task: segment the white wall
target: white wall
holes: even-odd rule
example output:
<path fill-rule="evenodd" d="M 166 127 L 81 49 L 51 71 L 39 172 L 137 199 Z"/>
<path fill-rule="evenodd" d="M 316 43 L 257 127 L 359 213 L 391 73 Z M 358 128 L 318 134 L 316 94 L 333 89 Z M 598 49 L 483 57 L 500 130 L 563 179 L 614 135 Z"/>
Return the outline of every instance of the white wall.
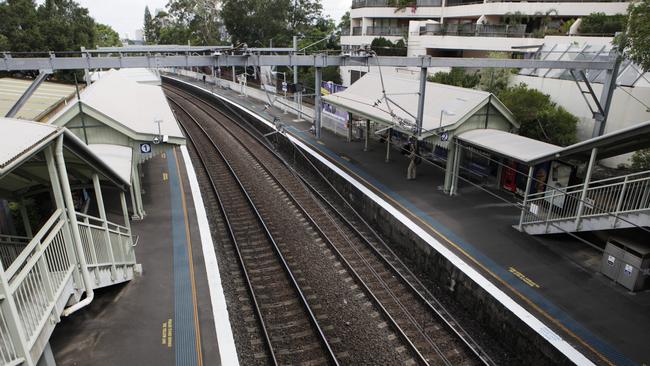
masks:
<path fill-rule="evenodd" d="M 590 111 L 582 97 L 575 82 L 571 80 L 566 80 L 518 75 L 513 77 L 512 84 L 523 82 L 530 87 L 550 95 L 552 100 L 579 118 L 577 135 L 579 140 L 585 140 L 592 136 L 594 121 Z M 606 128 L 606 133 L 617 130 L 650 120 L 650 111 L 626 92 L 626 91 L 646 104 L 650 104 L 650 87 L 636 87 L 632 88 L 619 86 L 614 93 Z M 601 164 L 611 167 L 615 167 L 619 164 L 628 162 L 629 156 L 624 155 L 619 157 L 603 160 Z M 602 84 L 593 83 L 592 87 L 599 98 L 602 91 Z"/>

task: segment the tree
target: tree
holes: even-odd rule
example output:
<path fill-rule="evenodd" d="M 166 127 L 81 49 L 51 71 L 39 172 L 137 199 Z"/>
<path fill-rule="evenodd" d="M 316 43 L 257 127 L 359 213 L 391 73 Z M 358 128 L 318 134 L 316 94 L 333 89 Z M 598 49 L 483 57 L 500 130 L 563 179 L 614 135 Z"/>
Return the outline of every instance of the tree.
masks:
<path fill-rule="evenodd" d="M 478 88 L 491 93 L 497 95 L 507 88 L 512 74 L 511 69 L 501 68 L 484 68 L 478 71 L 479 79 Z M 509 54 L 502 52 L 491 52 L 489 55 L 490 58 L 499 58 L 501 59 L 508 58 Z"/>
<path fill-rule="evenodd" d="M 578 119 L 562 107 L 557 105 L 551 101 L 550 96 L 542 93 L 534 89 L 530 89 L 523 83 L 510 87 L 501 92 L 498 97 L 503 103 L 513 114 L 515 118 L 520 124 L 519 134 L 531 138 L 562 146 L 566 146 L 576 142 L 576 128 Z"/>
<path fill-rule="evenodd" d="M 650 149 L 643 149 L 635 152 L 632 157 L 631 160 L 632 163 L 631 166 L 633 169 L 646 170 L 650 170 Z"/>
<path fill-rule="evenodd" d="M 381 56 L 407 56 L 407 49 L 404 41 L 402 38 L 394 43 L 391 41 L 383 37 L 377 37 L 372 40 L 371 45 L 371 49 Z"/>
<path fill-rule="evenodd" d="M 109 26 L 104 24 L 96 23 L 95 26 L 95 42 L 97 46 L 104 47 L 118 47 L 122 45 L 120 38 L 118 33 Z"/>
<path fill-rule="evenodd" d="M 154 32 L 154 20 L 148 7 L 149 6 L 145 6 L 144 15 L 144 23 L 143 25 L 144 37 L 147 44 L 155 44 L 157 40 L 157 36 Z"/>
<path fill-rule="evenodd" d="M 345 33 L 345 31 L 349 31 L 350 29 L 351 24 L 350 11 L 347 11 L 341 18 L 337 26 L 337 30 L 340 36 L 341 33 Z"/>
<path fill-rule="evenodd" d="M 269 46 L 269 41 L 273 40 L 275 44 L 281 44 L 278 42 L 287 42 L 293 35 L 288 34 L 288 27 L 287 16 L 290 6 L 290 0 L 224 0 L 221 15 L 225 26 L 230 36 L 233 44 L 245 43 L 250 46 Z"/>
<path fill-rule="evenodd" d="M 291 35 L 305 34 L 309 32 L 309 28 L 318 22 L 328 18 L 322 18 L 322 6 L 319 0 L 294 0 L 290 2 L 288 16 L 287 20 L 289 33 Z"/>
<path fill-rule="evenodd" d="M 617 40 L 620 47 L 628 57 L 638 64 L 646 71 L 650 70 L 650 22 L 647 20 L 650 19 L 650 0 L 640 0 L 629 5 L 628 10 L 628 25 L 625 34 Z"/>
<path fill-rule="evenodd" d="M 617 15 L 609 16 L 604 13 L 599 12 L 597 13 L 593 13 L 583 18 L 579 28 L 580 33 L 585 34 L 612 35 L 625 29 L 626 20 L 626 16 L 621 14 Z"/>
<path fill-rule="evenodd" d="M 46 49 L 59 51 L 70 50 L 78 50 L 82 47 L 90 48 L 94 48 L 95 44 L 95 23 L 93 18 L 89 16 L 88 9 L 81 7 L 75 2 L 71 0 L 46 0 L 44 4 L 39 7 L 37 12 L 39 20 L 39 27 L 44 46 L 41 51 Z"/>
<path fill-rule="evenodd" d="M 442 84 L 451 85 L 466 88 L 475 88 L 480 81 L 480 76 L 479 78 L 478 72 L 468 73 L 462 68 L 452 68 L 450 72 L 437 72 L 432 76 L 428 77 L 428 81 L 434 82 Z"/>
<path fill-rule="evenodd" d="M 40 20 L 37 11 L 36 3 L 32 0 L 8 0 L 5 2 L 0 2 L 0 34 L 5 40 L 5 49 L 16 52 L 22 52 L 40 50 L 44 50 L 45 46 L 44 39 L 41 33 Z"/>

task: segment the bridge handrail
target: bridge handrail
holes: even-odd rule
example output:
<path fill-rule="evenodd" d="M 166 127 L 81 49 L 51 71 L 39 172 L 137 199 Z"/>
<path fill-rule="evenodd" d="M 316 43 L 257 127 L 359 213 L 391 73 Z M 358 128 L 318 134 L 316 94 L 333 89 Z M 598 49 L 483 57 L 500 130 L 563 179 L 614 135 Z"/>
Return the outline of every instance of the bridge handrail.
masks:
<path fill-rule="evenodd" d="M 608 178 L 590 183 L 586 191 L 584 206 L 580 217 L 612 216 L 616 221 L 620 214 L 632 212 L 650 210 L 650 172 L 646 171 L 619 177 Z M 529 196 L 525 213 L 522 223 L 526 224 L 571 219 L 578 219 L 579 208 L 584 184 L 580 184 L 560 189 L 551 189 Z"/>

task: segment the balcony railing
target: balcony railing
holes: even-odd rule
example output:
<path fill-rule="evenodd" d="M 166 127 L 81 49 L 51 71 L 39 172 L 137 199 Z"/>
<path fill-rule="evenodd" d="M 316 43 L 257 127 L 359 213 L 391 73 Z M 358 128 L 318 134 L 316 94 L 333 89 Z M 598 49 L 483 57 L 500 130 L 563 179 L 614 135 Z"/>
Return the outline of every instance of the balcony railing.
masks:
<path fill-rule="evenodd" d="M 352 30 L 352 35 L 354 36 L 358 36 L 362 35 L 362 27 L 353 27 Z"/>
<path fill-rule="evenodd" d="M 467 23 L 465 24 L 428 24 L 420 29 L 419 35 L 441 35 L 464 36 L 498 37 L 525 37 L 526 25 L 524 24 L 517 25 L 495 24 L 483 24 Z"/>
<path fill-rule="evenodd" d="M 397 7 L 395 1 L 387 0 L 353 0 L 352 5 L 353 9 L 359 8 L 370 7 Z M 405 6 L 410 7 L 414 6 L 417 7 L 441 7 L 441 0 L 416 0 Z"/>
<path fill-rule="evenodd" d="M 366 28 L 366 35 L 381 36 L 405 36 L 408 31 L 408 27 L 374 27 L 370 26 Z"/>

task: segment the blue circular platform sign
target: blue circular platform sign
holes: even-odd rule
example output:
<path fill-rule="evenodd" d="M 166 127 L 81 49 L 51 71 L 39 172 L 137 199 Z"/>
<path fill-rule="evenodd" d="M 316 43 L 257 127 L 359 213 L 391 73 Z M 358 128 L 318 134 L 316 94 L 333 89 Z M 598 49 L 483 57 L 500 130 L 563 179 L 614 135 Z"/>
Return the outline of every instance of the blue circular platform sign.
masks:
<path fill-rule="evenodd" d="M 141 143 L 140 145 L 140 149 L 141 153 L 151 153 L 152 148 L 150 143 Z"/>
<path fill-rule="evenodd" d="M 448 132 L 443 132 L 440 136 L 441 141 L 448 141 L 449 137 L 449 136 Z"/>

